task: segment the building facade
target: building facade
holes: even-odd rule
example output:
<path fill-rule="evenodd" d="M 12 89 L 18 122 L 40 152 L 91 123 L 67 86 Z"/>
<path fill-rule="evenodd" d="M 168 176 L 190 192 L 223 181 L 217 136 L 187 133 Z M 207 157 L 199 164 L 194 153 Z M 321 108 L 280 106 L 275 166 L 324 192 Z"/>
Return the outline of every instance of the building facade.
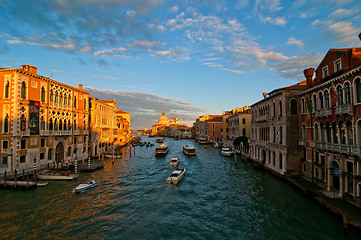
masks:
<path fill-rule="evenodd" d="M 306 89 L 306 80 L 295 85 L 275 90 L 268 94 L 264 93 L 264 99 L 252 105 L 251 116 L 251 128 L 250 151 L 251 159 L 255 162 L 263 164 L 265 168 L 279 175 L 284 175 L 292 171 L 299 172 L 301 167 L 300 150 L 297 140 L 299 136 L 298 106 L 298 94 L 302 91 Z"/>
<path fill-rule="evenodd" d="M 68 161 L 72 161 L 88 154 L 88 119 L 89 93 L 83 90 L 82 85 L 78 84 L 78 89 L 37 74 L 37 68 L 29 65 L 22 65 L 20 69 L 16 68 L 10 69 L 0 69 L 0 86 L 3 86 L 0 92 L 0 98 L 1 134 L 0 138 L 1 144 L 1 158 L 0 173 L 7 171 L 12 172 L 15 170 L 31 170 L 35 167 L 39 168 L 50 165 L 55 166 L 63 165 Z"/>
<path fill-rule="evenodd" d="M 243 136 L 250 138 L 251 136 L 251 110 L 249 107 L 245 107 L 238 111 L 233 115 L 227 118 L 228 123 L 229 127 L 229 131 L 228 138 L 231 143 L 232 141 L 232 145 L 236 138 Z M 239 149 L 235 149 L 236 151 L 241 150 Z M 238 148 L 238 147 L 235 146 L 233 147 Z"/>
<path fill-rule="evenodd" d="M 342 49 L 330 49 L 316 69 L 316 77 L 312 79 L 314 69 L 306 69 L 304 72 L 307 79 L 308 88 L 299 95 L 300 106 L 301 110 L 300 123 L 300 138 L 299 143 L 302 148 L 302 166 L 303 174 L 306 178 L 341 197 L 346 197 L 354 201 L 361 196 L 361 187 L 360 183 L 361 175 L 360 149 L 361 143 L 361 48 L 346 48 Z"/>

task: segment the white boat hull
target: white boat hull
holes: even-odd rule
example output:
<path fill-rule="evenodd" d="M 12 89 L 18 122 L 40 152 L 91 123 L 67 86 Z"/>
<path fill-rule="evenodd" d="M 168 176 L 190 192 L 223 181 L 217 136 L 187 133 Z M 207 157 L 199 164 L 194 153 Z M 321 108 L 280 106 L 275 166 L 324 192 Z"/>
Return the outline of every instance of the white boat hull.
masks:
<path fill-rule="evenodd" d="M 77 178 L 78 175 L 76 174 L 70 174 L 63 172 L 57 171 L 53 171 L 48 170 L 41 172 L 37 175 L 37 179 L 44 180 L 72 180 L 76 178 Z"/>

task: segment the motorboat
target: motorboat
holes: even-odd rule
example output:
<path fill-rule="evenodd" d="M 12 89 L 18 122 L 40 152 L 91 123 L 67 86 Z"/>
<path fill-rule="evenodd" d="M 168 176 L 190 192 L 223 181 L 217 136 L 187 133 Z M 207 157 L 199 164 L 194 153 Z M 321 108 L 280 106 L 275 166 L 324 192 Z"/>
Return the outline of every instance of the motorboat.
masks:
<path fill-rule="evenodd" d="M 157 143 L 163 143 L 164 142 L 164 138 L 162 137 L 157 137 L 156 140 Z"/>
<path fill-rule="evenodd" d="M 43 171 L 38 173 L 37 178 L 37 179 L 44 180 L 72 180 L 78 177 L 78 175 L 73 173 L 69 173 L 65 171 L 43 170 L 45 171 Z"/>
<path fill-rule="evenodd" d="M 169 163 L 169 166 L 172 167 L 177 167 L 179 163 L 179 157 L 173 157 Z"/>
<path fill-rule="evenodd" d="M 186 169 L 182 168 L 177 169 L 173 171 L 167 179 L 167 183 L 170 184 L 176 185 L 177 184 L 182 180 L 185 174 Z"/>
<path fill-rule="evenodd" d="M 74 188 L 73 192 L 80 192 L 85 191 L 91 188 L 93 188 L 97 186 L 97 182 L 94 180 L 90 180 L 88 181 L 80 184 L 75 188 Z"/>
<path fill-rule="evenodd" d="M 233 151 L 229 148 L 222 148 L 221 154 L 224 156 L 232 156 L 233 155 Z"/>
<path fill-rule="evenodd" d="M 214 148 L 218 148 L 219 147 L 219 143 L 215 142 L 217 143 L 214 143 Z"/>
<path fill-rule="evenodd" d="M 203 144 L 207 144 L 207 142 L 206 138 L 198 138 L 198 143 Z"/>
<path fill-rule="evenodd" d="M 157 146 L 155 150 L 156 156 L 166 155 L 168 152 L 168 146 L 166 142 L 162 143 L 161 145 Z"/>
<path fill-rule="evenodd" d="M 49 183 L 46 181 L 36 181 L 36 186 L 38 187 L 42 187 L 47 185 Z"/>
<path fill-rule="evenodd" d="M 187 144 L 183 146 L 183 153 L 187 155 L 192 156 L 196 155 L 196 150 L 194 146 L 190 144 Z"/>

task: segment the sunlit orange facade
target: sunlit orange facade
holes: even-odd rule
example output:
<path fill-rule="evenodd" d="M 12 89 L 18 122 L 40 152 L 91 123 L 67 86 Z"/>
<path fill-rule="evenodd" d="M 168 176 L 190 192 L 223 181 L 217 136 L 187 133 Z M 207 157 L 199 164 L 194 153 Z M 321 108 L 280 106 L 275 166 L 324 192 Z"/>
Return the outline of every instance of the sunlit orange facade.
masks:
<path fill-rule="evenodd" d="M 15 68 L 11 69 L 0 69 L 0 86 L 2 86 L 0 93 L 0 97 L 1 135 L 0 139 L 1 143 L 1 156 L 0 173 L 6 171 L 23 170 L 32 170 L 35 162 L 38 168 L 50 165 L 63 164 L 67 158 L 71 160 L 88 154 L 88 147 L 87 143 L 88 131 L 86 127 L 88 123 L 88 111 L 89 93 L 83 90 L 80 84 L 76 88 L 37 74 L 37 68 L 29 65 L 24 65 L 19 69 Z"/>

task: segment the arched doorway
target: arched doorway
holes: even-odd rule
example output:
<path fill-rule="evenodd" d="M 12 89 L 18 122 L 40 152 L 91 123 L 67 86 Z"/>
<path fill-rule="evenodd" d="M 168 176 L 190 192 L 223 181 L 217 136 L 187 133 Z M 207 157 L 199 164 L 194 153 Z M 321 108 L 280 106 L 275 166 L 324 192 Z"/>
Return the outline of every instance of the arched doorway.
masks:
<path fill-rule="evenodd" d="M 339 165 L 336 161 L 332 161 L 330 166 L 332 167 L 330 168 L 331 174 L 331 184 L 333 192 L 335 190 L 339 191 L 340 189 L 340 172 Z"/>
<path fill-rule="evenodd" d="M 263 149 L 261 153 L 261 162 L 264 164 L 266 161 L 266 151 Z"/>
<path fill-rule="evenodd" d="M 56 163 L 60 163 L 64 161 L 64 147 L 62 142 L 59 142 L 56 147 L 55 152 L 55 159 Z"/>

